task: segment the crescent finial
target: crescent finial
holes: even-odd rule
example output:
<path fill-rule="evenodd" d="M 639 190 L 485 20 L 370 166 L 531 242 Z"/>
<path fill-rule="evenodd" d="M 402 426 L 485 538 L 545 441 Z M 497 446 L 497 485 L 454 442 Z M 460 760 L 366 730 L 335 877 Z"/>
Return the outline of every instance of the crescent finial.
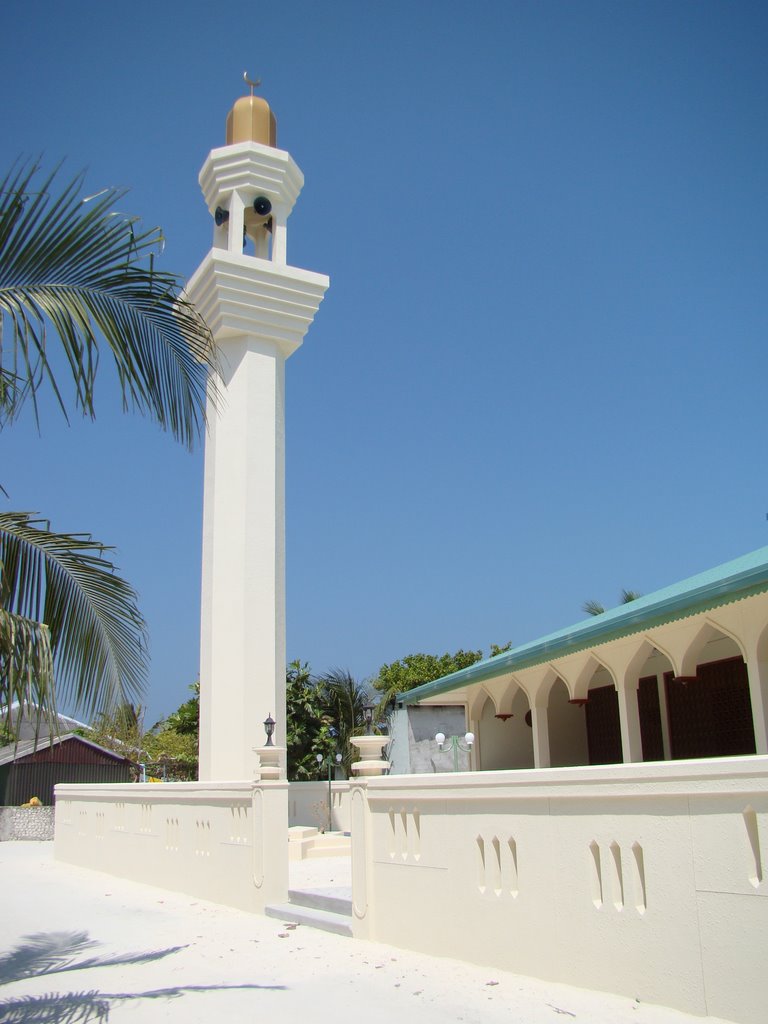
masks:
<path fill-rule="evenodd" d="M 254 89 L 259 87 L 261 84 L 261 79 L 254 79 L 256 80 L 250 78 L 247 71 L 244 71 L 243 75 L 243 79 L 245 83 L 249 86 L 251 91 L 250 94 L 253 97 Z"/>

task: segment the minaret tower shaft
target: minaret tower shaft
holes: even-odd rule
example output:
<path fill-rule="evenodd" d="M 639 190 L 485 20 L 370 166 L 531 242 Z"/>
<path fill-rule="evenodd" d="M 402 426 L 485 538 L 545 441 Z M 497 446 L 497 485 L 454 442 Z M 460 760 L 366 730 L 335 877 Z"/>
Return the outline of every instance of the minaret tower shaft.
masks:
<path fill-rule="evenodd" d="M 205 454 L 203 529 L 200 684 L 200 779 L 206 781 L 251 779 L 258 773 L 259 758 L 254 750 L 264 745 L 264 721 L 271 714 L 276 721 L 274 743 L 279 748 L 286 744 L 285 677 L 284 362 L 301 344 L 330 282 L 326 276 L 287 265 L 287 221 L 304 182 L 302 173 L 289 154 L 276 148 L 275 119 L 264 99 L 251 95 L 237 101 L 227 120 L 227 144 L 209 153 L 198 178 L 214 223 L 213 246 L 188 284 L 187 293 L 211 328 L 216 343 L 221 379 L 216 391 L 211 387 Z"/>

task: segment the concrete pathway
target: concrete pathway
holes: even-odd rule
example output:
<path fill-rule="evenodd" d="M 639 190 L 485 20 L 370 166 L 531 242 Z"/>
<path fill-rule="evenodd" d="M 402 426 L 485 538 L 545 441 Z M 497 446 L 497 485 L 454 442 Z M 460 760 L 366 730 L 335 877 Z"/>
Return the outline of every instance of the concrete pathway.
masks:
<path fill-rule="evenodd" d="M 138 1022 L 179 1022 L 183 1024 L 251 1024 L 256 1021 L 385 1024 L 414 1020 L 422 1024 L 502 1024 L 701 1024 L 703 1019 L 617 997 L 529 979 L 504 972 L 345 938 L 284 923 L 55 862 L 51 843 L 4 843 L 0 843 L 0 872 L 4 894 L 0 910 L 0 1020 L 5 1024 L 70 1024 L 93 1021 L 127 1024 Z M 317 888 L 349 887 L 348 862 L 335 858 L 292 865 L 291 884 Z"/>
<path fill-rule="evenodd" d="M 350 900 L 352 895 L 351 880 L 351 858 L 347 856 L 335 857 L 311 858 L 289 862 L 289 888 L 304 890 Z"/>

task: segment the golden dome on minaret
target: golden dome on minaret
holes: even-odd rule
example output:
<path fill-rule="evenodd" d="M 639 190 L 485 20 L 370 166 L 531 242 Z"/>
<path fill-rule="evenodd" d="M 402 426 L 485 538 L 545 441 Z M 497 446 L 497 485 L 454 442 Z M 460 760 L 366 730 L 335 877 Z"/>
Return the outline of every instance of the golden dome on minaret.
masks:
<path fill-rule="evenodd" d="M 253 94 L 253 89 L 260 84 L 260 80 L 250 80 L 246 71 L 242 77 L 251 90 L 250 95 L 239 98 L 228 115 L 226 123 L 226 146 L 244 142 L 251 141 L 274 147 L 276 146 L 276 120 L 266 100 Z"/>

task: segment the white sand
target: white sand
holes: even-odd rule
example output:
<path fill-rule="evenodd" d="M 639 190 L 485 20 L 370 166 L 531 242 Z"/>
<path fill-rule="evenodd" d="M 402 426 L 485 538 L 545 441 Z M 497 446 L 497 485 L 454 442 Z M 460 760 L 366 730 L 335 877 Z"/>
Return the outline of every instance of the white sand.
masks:
<path fill-rule="evenodd" d="M 144 1021 L 228 1024 L 266 1020 L 390 1024 L 413 1020 L 426 1024 L 441 1022 L 545 1024 L 702 1024 L 702 1018 L 613 996 L 530 979 L 504 972 L 323 933 L 301 926 L 289 930 L 280 922 L 55 862 L 51 843 L 1 843 L 0 864 L 4 898 L 0 910 L 0 1021 L 37 1022 L 99 1019 L 75 1012 L 95 999 L 108 1008 L 110 1024 Z M 291 884 L 334 889 L 349 887 L 348 861 L 334 858 L 292 865 Z M 44 961 L 29 954 L 27 935 L 43 936 L 42 945 L 50 947 L 57 932 L 61 955 Z M 46 1015 L 31 1003 L 13 1010 L 12 1002 L 55 994 L 57 1015 Z M 92 961 L 156 952 L 165 954 L 143 962 L 102 964 Z M 85 933 L 93 946 L 78 950 L 72 945 L 74 933 Z"/>

